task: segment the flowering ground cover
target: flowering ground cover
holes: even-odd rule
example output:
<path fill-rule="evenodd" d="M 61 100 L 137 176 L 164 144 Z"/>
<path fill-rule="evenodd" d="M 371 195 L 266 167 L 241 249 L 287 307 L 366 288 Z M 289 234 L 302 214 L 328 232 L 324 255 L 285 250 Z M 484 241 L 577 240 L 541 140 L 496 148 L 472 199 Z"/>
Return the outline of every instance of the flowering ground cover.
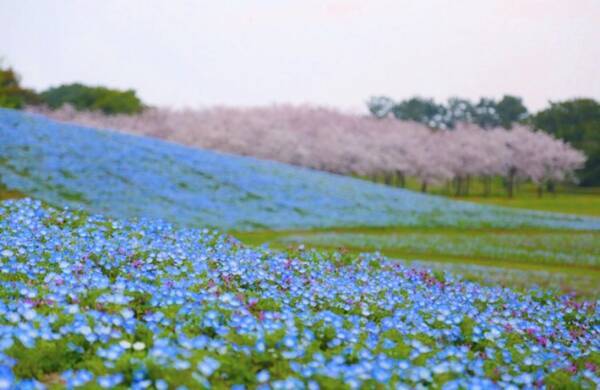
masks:
<path fill-rule="evenodd" d="M 369 248 L 373 250 L 393 249 L 400 253 L 404 252 L 413 256 L 424 255 L 432 255 L 432 257 L 471 257 L 483 260 L 493 261 L 497 264 L 504 262 L 528 262 L 540 264 L 557 264 L 586 266 L 600 269 L 600 232 L 542 231 L 526 232 L 515 230 L 490 232 L 482 230 L 478 231 L 425 231 L 413 230 L 409 231 L 384 233 L 378 232 L 315 232 L 307 234 L 293 234 L 279 239 L 284 243 L 306 243 L 321 246 Z"/>
<path fill-rule="evenodd" d="M 39 202 L 26 199 L 0 203 L 0 388 L 70 387 L 195 388 L 203 387 L 226 388 L 238 385 L 265 388 L 349 388 L 377 386 L 461 388 L 468 387 L 501 388 L 573 387 L 596 388 L 600 385 L 600 314 L 595 303 L 575 302 L 568 296 L 556 296 L 540 290 L 521 294 L 506 288 L 484 286 L 445 274 L 407 268 L 377 255 L 326 254 L 312 250 L 276 251 L 247 247 L 231 237 L 206 229 L 178 229 L 167 223 L 150 220 L 123 222 L 75 211 L 42 207 Z"/>
<path fill-rule="evenodd" d="M 448 272 L 459 275 L 464 279 L 487 285 L 508 287 L 514 290 L 526 291 L 533 288 L 542 288 L 557 294 L 571 294 L 576 300 L 597 300 L 600 295 L 600 277 L 598 271 L 591 271 L 585 268 L 564 268 L 530 267 L 485 264 L 466 261 L 442 261 L 393 259 L 404 265 L 416 268 L 425 269 L 435 272 Z"/>
<path fill-rule="evenodd" d="M 9 188 L 54 205 L 71 205 L 118 218 L 141 217 L 158 218 L 186 226 L 211 226 L 227 229 L 248 229 L 263 228 L 278 229 L 347 226 L 485 226 L 504 227 L 531 226 L 596 230 L 600 229 L 600 218 L 532 212 L 472 204 L 385 186 L 350 178 L 277 163 L 189 148 L 158 140 L 55 122 L 41 116 L 3 109 L 0 113 L 0 180 Z"/>
<path fill-rule="evenodd" d="M 255 245 L 268 244 L 274 248 L 285 248 L 291 245 L 303 245 L 323 251 L 342 250 L 357 254 L 377 251 L 402 263 L 417 267 L 446 271 L 459 274 L 466 278 L 489 284 L 503 285 L 515 288 L 529 288 L 538 286 L 564 293 L 575 293 L 583 298 L 598 299 L 600 295 L 600 232 L 588 231 L 515 228 L 511 229 L 465 228 L 364 228 L 316 229 L 312 230 L 235 232 L 234 235 L 247 244 Z"/>

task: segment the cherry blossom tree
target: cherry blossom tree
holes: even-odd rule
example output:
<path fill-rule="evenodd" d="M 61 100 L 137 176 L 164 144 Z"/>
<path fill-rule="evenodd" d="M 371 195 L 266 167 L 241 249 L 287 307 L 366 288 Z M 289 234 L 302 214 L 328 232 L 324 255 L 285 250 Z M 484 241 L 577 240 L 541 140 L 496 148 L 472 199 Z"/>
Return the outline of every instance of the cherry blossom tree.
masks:
<path fill-rule="evenodd" d="M 456 195 L 468 195 L 471 182 L 477 178 L 484 182 L 484 193 L 489 194 L 493 177 L 505 177 L 509 196 L 513 195 L 515 183 L 523 181 L 532 181 L 541 189 L 546 185 L 574 179 L 574 172 L 585 162 L 585 156 L 567 144 L 545 133 L 523 126 L 514 126 L 510 131 L 503 128 L 483 129 L 474 124 L 456 123 L 453 130 L 435 130 L 416 122 L 397 120 L 387 116 L 377 119 L 367 115 L 357 115 L 323 107 L 282 105 L 242 108 L 220 106 L 211 108 L 174 110 L 162 108 L 151 108 L 137 115 L 117 115 L 107 116 L 97 112 L 80 112 L 66 106 L 58 110 L 30 109 L 58 120 L 117 130 L 159 138 L 192 146 L 287 163 L 340 174 L 382 179 L 386 184 L 403 183 L 406 177 L 416 177 L 421 183 L 421 190 L 426 191 L 432 184 L 453 183 Z"/>

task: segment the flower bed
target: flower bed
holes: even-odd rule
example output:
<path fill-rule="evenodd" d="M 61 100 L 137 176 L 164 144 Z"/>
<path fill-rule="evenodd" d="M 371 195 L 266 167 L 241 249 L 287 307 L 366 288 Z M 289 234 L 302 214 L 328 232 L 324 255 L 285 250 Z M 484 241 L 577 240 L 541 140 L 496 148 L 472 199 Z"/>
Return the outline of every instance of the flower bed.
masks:
<path fill-rule="evenodd" d="M 522 295 L 507 289 L 486 287 L 442 274 L 406 268 L 377 256 L 324 255 L 315 251 L 296 250 L 285 253 L 245 247 L 234 239 L 209 230 L 179 229 L 158 221 L 119 222 L 78 211 L 56 210 L 27 199 L 0 203 L 0 388 L 45 386 L 88 386 L 168 389 L 176 386 L 226 388 L 240 385 L 265 388 L 336 388 L 378 385 L 405 388 L 441 386 L 446 389 L 480 386 L 485 388 L 582 386 L 596 389 L 600 384 L 600 315 L 594 303 L 580 303 L 540 291 Z"/>

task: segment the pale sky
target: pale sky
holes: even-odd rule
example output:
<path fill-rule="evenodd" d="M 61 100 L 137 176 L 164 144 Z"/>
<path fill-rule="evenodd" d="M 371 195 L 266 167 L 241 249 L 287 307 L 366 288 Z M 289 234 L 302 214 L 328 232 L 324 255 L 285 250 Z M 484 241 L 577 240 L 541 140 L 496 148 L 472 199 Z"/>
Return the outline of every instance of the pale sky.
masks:
<path fill-rule="evenodd" d="M 38 89 L 75 81 L 97 85 L 135 89 L 145 102 L 156 105 L 199 107 L 218 104 L 237 105 L 259 105 L 284 102 L 321 104 L 347 109 L 363 110 L 367 97 L 381 94 L 400 99 L 416 95 L 444 100 L 451 95 L 475 99 L 481 96 L 497 97 L 508 92 L 522 97 L 531 110 L 542 108 L 548 101 L 584 96 L 600 100 L 600 0 L 461 0 L 319 1 L 315 0 L 201 1 L 100 0 L 96 1 L 0 0 L 1 58 L 21 73 L 24 85 Z"/>

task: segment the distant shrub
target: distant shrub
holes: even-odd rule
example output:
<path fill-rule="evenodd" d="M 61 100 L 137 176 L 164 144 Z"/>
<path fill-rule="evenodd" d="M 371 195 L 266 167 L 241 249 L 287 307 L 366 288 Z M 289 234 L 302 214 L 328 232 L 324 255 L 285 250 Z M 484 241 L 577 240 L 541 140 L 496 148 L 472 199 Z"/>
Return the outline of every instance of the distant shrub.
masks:
<path fill-rule="evenodd" d="M 472 102 L 467 99 L 456 97 L 449 98 L 446 104 L 442 103 L 437 103 L 432 99 L 419 97 L 417 96 L 397 102 L 386 96 L 379 96 L 371 97 L 367 102 L 367 106 L 371 114 L 378 119 L 386 118 L 390 113 L 397 119 L 414 121 L 435 129 L 452 129 L 461 123 L 470 123 L 485 129 L 499 127 L 510 129 L 514 124 L 519 123 L 528 117 L 528 110 L 524 105 L 521 98 L 510 95 L 504 95 L 502 99 L 498 101 L 491 98 L 480 98 L 478 102 Z"/>
<path fill-rule="evenodd" d="M 558 102 L 551 102 L 550 107 L 539 112 L 531 118 L 532 125 L 558 138 L 563 139 L 582 151 L 589 157 L 584 168 L 580 173 L 582 184 L 588 186 L 600 186 L 600 103 L 592 99 L 580 98 Z"/>
<path fill-rule="evenodd" d="M 24 88 L 20 85 L 20 77 L 11 67 L 3 68 L 0 65 L 0 107 L 19 109 L 23 108 L 26 104 L 35 104 L 39 102 L 39 96 L 32 90 Z"/>
<path fill-rule="evenodd" d="M 99 86 L 88 86 L 78 83 L 73 83 L 50 88 L 40 94 L 44 103 L 53 109 L 59 108 L 66 104 L 70 104 L 76 109 L 80 111 L 86 110 L 99 111 L 109 115 L 120 114 L 133 114 L 141 112 L 144 107 L 143 103 L 136 95 L 135 90 L 127 90 L 123 91 Z"/>

